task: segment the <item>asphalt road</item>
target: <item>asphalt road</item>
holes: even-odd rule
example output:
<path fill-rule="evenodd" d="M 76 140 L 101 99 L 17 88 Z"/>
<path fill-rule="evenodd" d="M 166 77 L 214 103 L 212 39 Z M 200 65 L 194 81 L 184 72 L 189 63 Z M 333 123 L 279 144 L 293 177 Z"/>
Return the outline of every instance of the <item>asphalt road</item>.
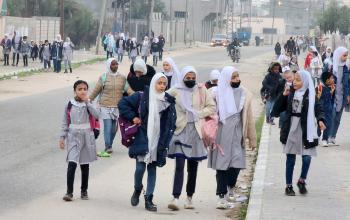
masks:
<path fill-rule="evenodd" d="M 1 121 L 0 132 L 0 220 L 2 215 L 1 213 L 15 211 L 19 207 L 38 199 L 52 192 L 61 190 L 62 194 L 57 199 L 58 201 L 65 192 L 66 174 L 65 152 L 58 149 L 58 140 L 59 130 L 63 112 L 64 105 L 73 94 L 71 86 L 67 88 L 56 90 L 41 94 L 0 102 L 0 121 Z M 199 81 L 204 82 L 208 77 L 209 72 L 214 68 L 221 68 L 225 65 L 233 65 L 223 48 L 213 48 L 213 50 L 205 53 L 195 51 L 189 55 L 176 57 L 176 61 L 180 67 L 187 65 L 194 65 L 199 73 Z M 118 162 L 127 159 L 127 150 L 120 146 L 119 141 L 115 141 L 114 146 L 116 152 L 112 158 L 100 160 L 92 165 L 91 172 L 91 180 L 109 168 L 115 166 L 117 175 L 119 167 L 124 166 Z M 242 63 L 237 64 L 237 66 L 244 65 L 245 61 L 273 50 L 269 47 L 262 47 L 258 48 L 252 47 L 242 47 Z M 103 136 L 101 136 L 98 142 L 98 148 L 103 149 Z M 80 183 L 80 172 L 77 172 L 76 183 L 76 188 Z M 126 193 L 131 195 L 132 189 L 132 179 L 127 179 L 131 191 Z M 131 174 L 134 170 L 133 166 L 129 168 Z M 170 198 L 170 191 L 166 198 Z M 129 200 L 125 202 L 129 206 Z M 81 68 L 75 71 L 82 71 Z M 158 181 L 162 181 L 160 176 Z M 129 169 L 124 167 L 120 169 Z"/>

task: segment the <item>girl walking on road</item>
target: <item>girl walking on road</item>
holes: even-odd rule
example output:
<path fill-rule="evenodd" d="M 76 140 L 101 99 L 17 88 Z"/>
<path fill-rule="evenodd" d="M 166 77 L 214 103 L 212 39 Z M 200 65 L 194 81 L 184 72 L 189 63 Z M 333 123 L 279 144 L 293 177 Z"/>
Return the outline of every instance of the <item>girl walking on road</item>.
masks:
<path fill-rule="evenodd" d="M 89 164 L 96 160 L 96 147 L 95 136 L 91 126 L 91 118 L 98 119 L 99 113 L 91 103 L 88 96 L 88 83 L 79 79 L 74 85 L 74 89 L 75 97 L 65 106 L 63 116 L 59 145 L 61 149 L 67 148 L 67 160 L 68 164 L 67 175 L 67 193 L 62 199 L 66 201 L 73 201 L 73 190 L 76 167 L 80 164 L 82 178 L 81 189 L 81 200 L 88 200 L 88 192 L 87 194 L 89 175 Z"/>
<path fill-rule="evenodd" d="M 224 67 L 219 77 L 216 100 L 218 104 L 217 106 L 219 115 L 219 127 L 216 140 L 220 149 L 217 147 L 211 150 L 209 154 L 208 166 L 216 171 L 216 176 L 217 186 L 216 195 L 219 197 L 217 205 L 218 209 L 228 209 L 228 201 L 234 202 L 234 190 L 240 170 L 246 168 L 246 140 L 249 139 L 249 145 L 253 150 L 256 146 L 256 135 L 254 119 L 252 109 L 252 94 L 240 85 L 241 83 L 237 69 L 233 67 L 228 66 Z"/>
<path fill-rule="evenodd" d="M 100 116 L 103 120 L 104 128 L 104 133 L 105 147 L 104 151 L 99 152 L 97 156 L 104 157 L 109 157 L 111 153 L 113 153 L 112 145 L 117 131 L 117 121 L 119 113 L 117 105 L 122 98 L 125 91 L 129 94 L 132 94 L 132 90 L 129 88 L 128 84 L 124 75 L 118 72 L 118 63 L 116 58 L 109 58 L 107 61 L 107 72 L 101 75 L 93 91 L 90 96 L 90 99 L 93 100 L 99 95 Z"/>
<path fill-rule="evenodd" d="M 163 64 L 163 73 L 167 76 L 168 82 L 167 90 L 171 88 L 178 83 L 178 78 L 180 74 L 180 72 L 175 62 L 172 58 L 168 57 L 169 58 L 164 59 Z"/>
<path fill-rule="evenodd" d="M 179 198 L 182 192 L 184 173 L 185 162 L 187 161 L 187 170 L 188 174 L 186 190 L 187 196 L 184 207 L 186 209 L 195 209 L 191 198 L 195 192 L 198 166 L 198 162 L 207 159 L 207 153 L 202 138 L 202 119 L 215 113 L 215 104 L 213 99 L 203 84 L 202 86 L 197 85 L 197 72 L 193 67 L 187 66 L 182 71 L 179 83 L 169 90 L 168 93 L 176 98 L 176 109 L 177 117 L 175 133 L 170 144 L 168 155 L 170 158 L 175 159 L 175 173 L 173 185 L 173 200 L 169 203 L 168 208 L 172 210 L 179 210 Z"/>
<path fill-rule="evenodd" d="M 316 97 L 314 84 L 310 73 L 304 70 L 295 73 L 295 79 L 293 83 L 293 88 L 286 87 L 282 95 L 279 96 L 275 104 L 272 115 L 278 116 L 281 112 L 286 111 L 286 120 L 283 124 L 280 132 L 281 136 L 280 139 L 284 147 L 283 151 L 286 155 L 286 185 L 285 194 L 288 196 L 295 196 L 295 193 L 293 189 L 293 172 L 297 154 L 302 156 L 302 168 L 300 177 L 297 183 L 300 194 L 307 194 L 306 181 L 311 161 L 311 157 L 316 155 L 316 147 L 318 145 L 317 124 L 322 132 L 325 128 L 325 117 L 324 112 Z"/>
<path fill-rule="evenodd" d="M 152 79 L 150 87 L 146 87 L 144 92 L 138 92 L 128 97 L 124 97 L 119 104 L 120 115 L 124 118 L 140 126 L 136 134 L 134 142 L 129 149 L 129 157 L 136 159 L 136 167 L 134 179 L 134 192 L 131 198 L 131 202 L 132 206 L 137 206 L 139 202 L 139 198 L 143 188 L 142 180 L 147 166 L 148 177 L 147 178 L 147 188 L 145 194 L 145 208 L 149 211 L 157 211 L 157 206 L 153 202 L 153 194 L 156 182 L 156 168 L 165 166 L 167 150 L 171 139 L 175 130 L 176 117 L 175 102 L 175 98 L 165 92 L 167 85 L 167 79 L 165 75 L 161 73 L 157 73 Z"/>
<path fill-rule="evenodd" d="M 144 63 L 147 63 L 147 59 L 150 53 L 151 46 L 149 40 L 150 39 L 146 36 L 145 36 L 143 41 L 141 45 L 141 55 L 142 59 L 146 62 Z"/>
<path fill-rule="evenodd" d="M 73 54 L 73 50 L 75 46 L 71 41 L 69 37 L 67 37 L 66 40 L 67 41 L 63 43 L 63 57 L 64 61 L 65 71 L 64 73 L 68 73 L 68 67 L 70 71 L 71 74 L 72 72 L 72 66 Z"/>

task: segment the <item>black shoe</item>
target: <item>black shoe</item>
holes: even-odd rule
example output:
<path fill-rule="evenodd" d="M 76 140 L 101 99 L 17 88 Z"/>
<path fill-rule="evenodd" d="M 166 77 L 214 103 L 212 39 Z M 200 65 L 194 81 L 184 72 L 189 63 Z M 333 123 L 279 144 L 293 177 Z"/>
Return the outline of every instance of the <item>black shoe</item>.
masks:
<path fill-rule="evenodd" d="M 67 69 L 65 69 L 64 73 L 68 73 Z"/>
<path fill-rule="evenodd" d="M 152 212 L 157 212 L 157 207 L 154 203 L 153 205 L 153 195 L 146 196 L 145 194 L 144 198 L 145 196 L 145 209 Z"/>
<path fill-rule="evenodd" d="M 89 200 L 88 194 L 86 190 L 85 192 L 81 192 L 81 199 L 84 200 Z"/>
<path fill-rule="evenodd" d="M 70 73 L 72 73 L 72 68 L 70 68 Z"/>
<path fill-rule="evenodd" d="M 295 196 L 295 193 L 292 186 L 288 186 L 287 188 L 286 186 L 285 193 L 288 197 L 289 196 Z"/>
<path fill-rule="evenodd" d="M 139 198 L 142 191 L 140 190 L 134 190 L 134 192 L 131 198 L 131 205 L 133 206 L 137 206 L 139 203 Z"/>
<path fill-rule="evenodd" d="M 73 201 L 73 194 L 72 193 L 68 193 L 64 195 L 66 196 L 63 197 L 63 200 L 68 202 L 69 201 Z"/>
<path fill-rule="evenodd" d="M 307 194 L 308 192 L 306 188 L 306 183 L 304 182 L 298 181 L 297 185 L 299 189 L 300 194 Z"/>

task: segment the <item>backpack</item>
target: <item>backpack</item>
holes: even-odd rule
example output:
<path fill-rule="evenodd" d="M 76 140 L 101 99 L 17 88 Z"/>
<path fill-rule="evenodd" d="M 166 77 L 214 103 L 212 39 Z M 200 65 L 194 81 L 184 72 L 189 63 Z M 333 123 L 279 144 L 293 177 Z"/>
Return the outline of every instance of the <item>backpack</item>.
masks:
<path fill-rule="evenodd" d="M 118 123 L 120 128 L 121 138 L 122 145 L 123 145 L 128 148 L 129 147 L 133 144 L 134 140 L 135 140 L 136 134 L 140 125 L 136 125 L 132 122 L 120 116 L 118 119 Z M 143 97 L 143 93 L 141 92 L 140 91 L 139 101 L 139 105 L 138 112 L 140 118 L 141 116 L 140 117 L 141 112 L 141 102 Z"/>
<path fill-rule="evenodd" d="M 87 111 L 89 116 L 89 120 L 91 128 L 94 133 L 95 140 L 96 139 L 99 137 L 100 131 L 100 125 L 99 120 L 94 117 L 89 111 L 87 107 Z M 67 115 L 68 127 L 71 123 L 71 114 L 72 105 L 71 101 L 68 102 L 67 111 Z"/>

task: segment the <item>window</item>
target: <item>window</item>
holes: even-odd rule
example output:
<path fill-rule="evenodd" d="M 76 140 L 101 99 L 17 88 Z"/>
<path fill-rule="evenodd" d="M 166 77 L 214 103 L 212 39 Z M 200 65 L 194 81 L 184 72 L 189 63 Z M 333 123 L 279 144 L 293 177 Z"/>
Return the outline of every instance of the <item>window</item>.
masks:
<path fill-rule="evenodd" d="M 184 11 L 175 11 L 175 17 L 178 18 L 185 18 L 186 16 L 186 12 Z"/>

